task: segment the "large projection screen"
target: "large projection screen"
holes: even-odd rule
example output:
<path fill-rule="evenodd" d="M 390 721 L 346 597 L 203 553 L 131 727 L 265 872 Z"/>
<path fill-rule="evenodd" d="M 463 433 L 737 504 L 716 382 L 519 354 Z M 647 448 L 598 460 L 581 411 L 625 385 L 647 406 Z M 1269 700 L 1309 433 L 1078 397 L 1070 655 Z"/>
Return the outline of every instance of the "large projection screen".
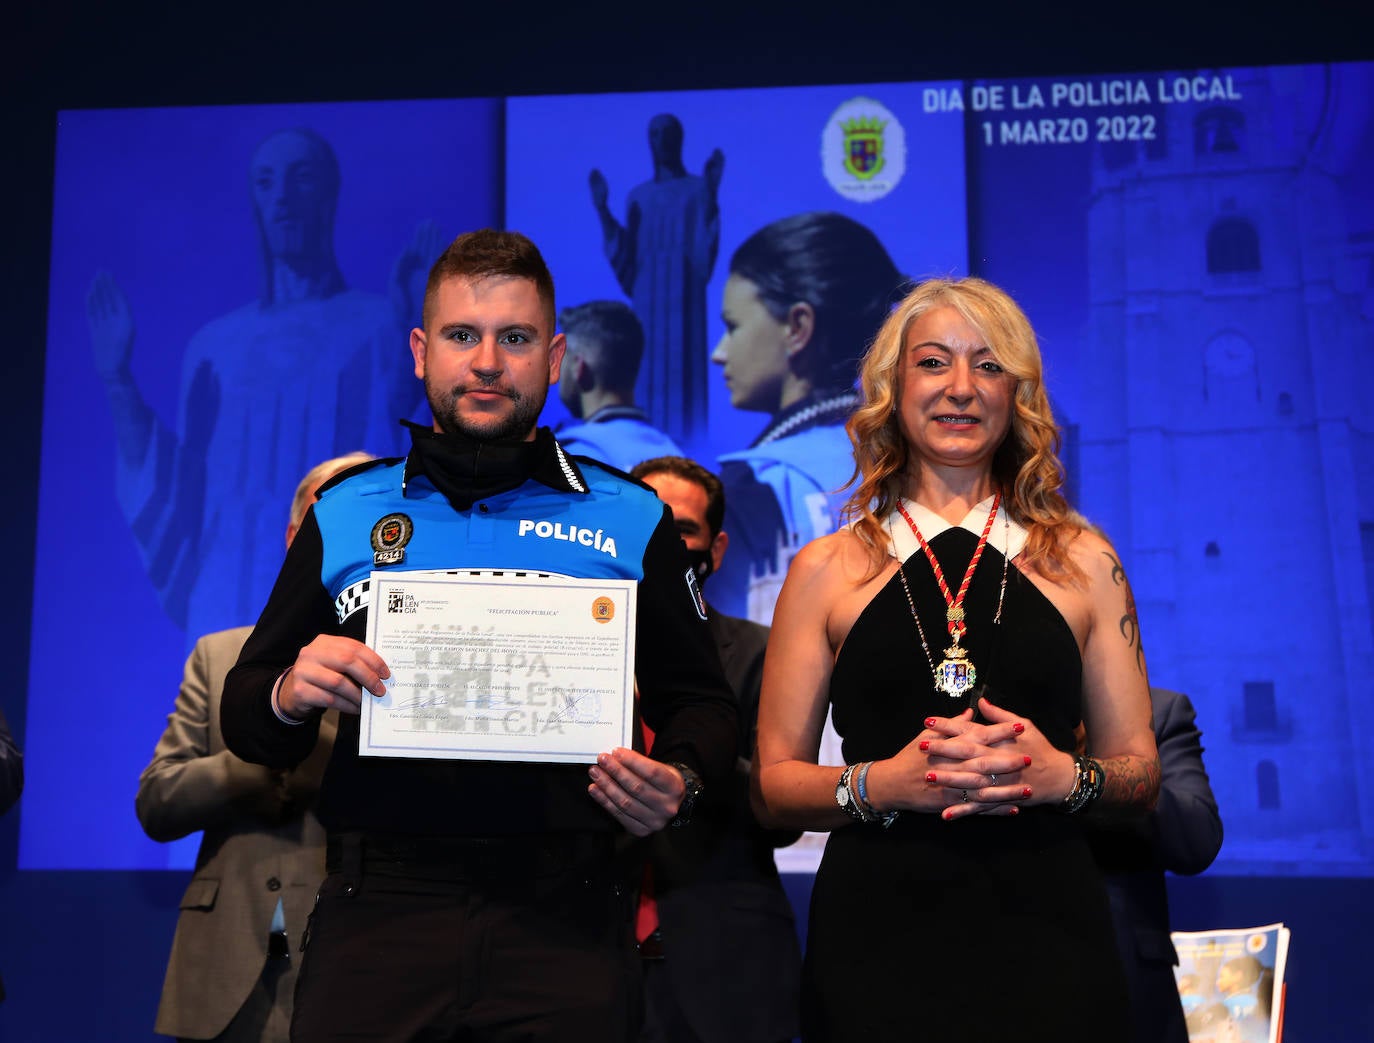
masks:
<path fill-rule="evenodd" d="M 1114 540 L 1135 589 L 1152 683 L 1188 692 L 1197 708 L 1227 839 L 1213 873 L 1374 876 L 1374 795 L 1354 738 L 1374 728 L 1374 393 L 1361 371 L 1374 346 L 1374 63 L 1077 77 L 437 101 L 63 112 L 58 135 L 27 730 L 29 775 L 18 857 L 21 869 L 134 869 L 190 866 L 196 838 L 161 846 L 142 836 L 132 797 L 174 699 L 185 653 L 202 632 L 252 623 L 279 563 L 291 488 L 315 460 L 355 449 L 390 454 L 400 445 L 396 419 L 421 405 L 405 344 L 427 263 L 454 233 L 490 224 L 523 230 L 545 249 L 564 306 L 598 298 L 628 301 L 654 331 L 648 395 L 686 450 L 710 465 L 747 458 L 768 413 L 736 407 L 709 355 L 722 334 L 721 299 L 732 252 L 756 230 L 801 213 L 834 212 L 871 230 L 904 274 L 982 274 L 1015 295 L 1039 331 L 1076 505 Z M 273 252 L 296 249 L 331 256 L 339 281 L 294 309 L 266 275 Z M 659 255 L 618 267 L 592 196 L 593 170 L 604 178 L 607 211 L 623 228 L 634 206 L 661 230 Z M 767 621 L 769 590 L 794 547 L 780 546 L 769 561 L 726 561 L 750 577 L 720 607 Z M 656 194 L 649 125 L 667 115 L 682 129 L 682 185 Z M 262 171 L 307 161 L 313 172 L 284 203 Z M 814 868 L 818 837 L 778 854 L 787 871 Z M 838 428 L 825 465 L 806 477 L 825 485 L 846 451 Z M 73 661 L 99 690 L 72 692 L 61 681 Z M 100 627 L 76 625 L 77 599 L 103 607 Z M 826 516 L 802 498 L 792 507 L 806 524 Z M 701 193 L 714 194 L 715 216 L 698 222 Z M 545 420 L 569 422 L 553 395 Z M 794 540 L 818 534 L 798 521 Z"/>

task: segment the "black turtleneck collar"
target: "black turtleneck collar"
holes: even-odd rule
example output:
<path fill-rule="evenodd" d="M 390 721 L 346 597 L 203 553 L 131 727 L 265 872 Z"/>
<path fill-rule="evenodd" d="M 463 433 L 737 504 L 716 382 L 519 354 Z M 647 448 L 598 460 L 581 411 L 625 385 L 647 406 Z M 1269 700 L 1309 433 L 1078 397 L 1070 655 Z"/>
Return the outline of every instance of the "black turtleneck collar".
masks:
<path fill-rule="evenodd" d="M 509 491 L 532 479 L 557 490 L 587 493 L 587 484 L 576 464 L 565 454 L 548 427 L 537 428 L 535 439 L 485 442 L 462 435 L 439 432 L 408 421 L 402 422 L 411 432 L 412 448 L 406 460 L 404 484 L 416 475 L 424 475 L 456 510 L 468 511 L 476 501 Z"/>

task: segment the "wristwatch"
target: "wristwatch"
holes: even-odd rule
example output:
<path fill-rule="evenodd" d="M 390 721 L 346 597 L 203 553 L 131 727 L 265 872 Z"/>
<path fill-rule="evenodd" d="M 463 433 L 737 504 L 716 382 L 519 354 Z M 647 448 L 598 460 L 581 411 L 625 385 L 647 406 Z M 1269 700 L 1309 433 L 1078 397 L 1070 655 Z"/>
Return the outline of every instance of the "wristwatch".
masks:
<path fill-rule="evenodd" d="M 873 762 L 846 766 L 836 786 L 835 797 L 838 806 L 858 821 L 865 824 L 878 823 L 885 829 L 890 828 L 899 816 L 899 811 L 895 810 L 879 812 L 869 805 L 864 795 L 849 787 L 854 771 L 859 770 L 857 790 L 862 790 L 867 771 Z"/>
<path fill-rule="evenodd" d="M 856 765 L 849 765 L 844 770 L 838 781 L 835 792 L 836 805 L 860 821 L 865 820 L 862 811 L 855 803 L 854 795 L 849 786 L 850 780 Z"/>
<path fill-rule="evenodd" d="M 668 762 L 670 766 L 676 769 L 682 777 L 685 785 L 684 794 L 676 814 L 668 825 L 675 827 L 681 826 L 690 822 L 692 814 L 703 791 L 703 784 L 699 775 L 691 768 L 680 762 Z"/>

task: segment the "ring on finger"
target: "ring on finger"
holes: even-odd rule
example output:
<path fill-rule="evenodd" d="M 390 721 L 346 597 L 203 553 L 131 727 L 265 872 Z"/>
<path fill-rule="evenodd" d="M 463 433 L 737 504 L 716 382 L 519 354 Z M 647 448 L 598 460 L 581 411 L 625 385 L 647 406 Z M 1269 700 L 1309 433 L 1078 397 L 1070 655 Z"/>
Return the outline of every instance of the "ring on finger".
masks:
<path fill-rule="evenodd" d="M 963 789 L 961 792 L 961 802 L 968 802 L 969 798 L 968 791 Z"/>
<path fill-rule="evenodd" d="M 989 777 L 992 785 L 994 786 L 998 785 L 996 773 L 990 773 Z"/>

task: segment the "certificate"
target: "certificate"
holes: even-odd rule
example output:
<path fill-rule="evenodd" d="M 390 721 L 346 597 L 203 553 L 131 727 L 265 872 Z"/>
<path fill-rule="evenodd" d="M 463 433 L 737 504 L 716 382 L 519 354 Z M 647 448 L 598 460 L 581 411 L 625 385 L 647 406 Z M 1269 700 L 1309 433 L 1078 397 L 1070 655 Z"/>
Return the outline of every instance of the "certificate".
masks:
<path fill-rule="evenodd" d="M 372 572 L 369 643 L 391 669 L 384 697 L 363 695 L 359 755 L 396 757 L 590 763 L 604 750 L 632 744 L 636 581 L 620 579 L 579 579 L 513 572 Z"/>

